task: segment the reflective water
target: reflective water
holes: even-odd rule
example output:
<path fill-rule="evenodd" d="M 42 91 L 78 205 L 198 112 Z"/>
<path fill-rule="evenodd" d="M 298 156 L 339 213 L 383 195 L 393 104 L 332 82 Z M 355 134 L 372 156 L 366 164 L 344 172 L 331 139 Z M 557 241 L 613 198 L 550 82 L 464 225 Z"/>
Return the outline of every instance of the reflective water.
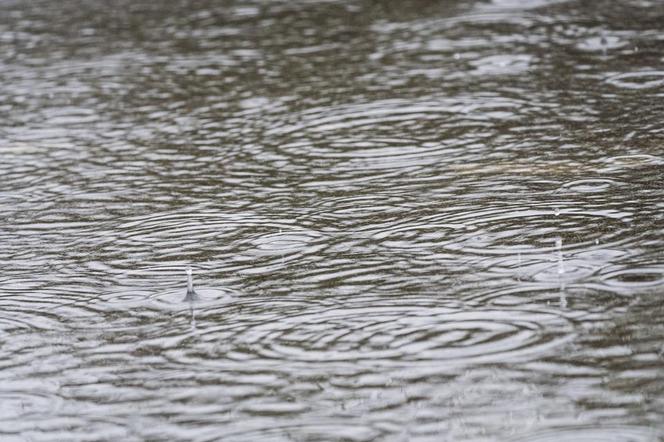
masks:
<path fill-rule="evenodd" d="M 584 440 L 649 441 L 664 440 L 664 10 L 660 1 L 424 1 L 182 1 L 0 1 L 0 265 L 0 439 L 5 440 L 359 441 L 496 440 L 537 441 Z M 192 265 L 199 302 L 185 302 L 187 265 Z"/>

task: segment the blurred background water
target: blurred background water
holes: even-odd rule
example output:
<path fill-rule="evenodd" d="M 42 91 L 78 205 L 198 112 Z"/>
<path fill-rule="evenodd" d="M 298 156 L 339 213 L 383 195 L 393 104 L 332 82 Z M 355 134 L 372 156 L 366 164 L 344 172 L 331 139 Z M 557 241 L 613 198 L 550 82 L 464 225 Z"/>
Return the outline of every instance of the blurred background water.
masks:
<path fill-rule="evenodd" d="M 664 440 L 664 9 L 662 1 L 448 0 L 278 1 L 0 0 L 0 440 L 91 441 L 103 440 L 234 441 L 653 441 Z M 185 303 L 185 266 L 192 265 L 200 302 Z"/>

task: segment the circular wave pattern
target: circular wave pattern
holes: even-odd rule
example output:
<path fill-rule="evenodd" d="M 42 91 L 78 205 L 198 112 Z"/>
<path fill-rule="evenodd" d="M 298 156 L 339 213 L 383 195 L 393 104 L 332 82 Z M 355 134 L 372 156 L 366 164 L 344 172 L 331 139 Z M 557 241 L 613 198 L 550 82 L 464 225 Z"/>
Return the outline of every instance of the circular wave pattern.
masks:
<path fill-rule="evenodd" d="M 659 88 L 664 86 L 664 71 L 645 71 L 639 72 L 618 74 L 608 78 L 606 82 L 611 85 L 620 88 L 635 90 L 646 90 Z"/>
<path fill-rule="evenodd" d="M 100 237 L 94 249 L 112 255 L 120 247 L 127 252 L 133 253 L 137 259 L 148 258 L 140 263 L 141 267 L 170 265 L 168 271 L 182 271 L 186 265 L 200 265 L 204 268 L 233 275 L 241 274 L 249 275 L 273 272 L 293 263 L 316 257 L 323 248 L 328 246 L 328 234 L 302 226 L 297 220 L 257 214 L 249 211 L 236 211 L 229 213 L 203 209 L 176 213 L 160 213 L 131 219 Z M 128 272 L 124 265 L 119 268 L 112 265 L 103 272 Z M 155 253 L 145 254 L 146 247 L 151 247 Z"/>
<path fill-rule="evenodd" d="M 326 440 L 338 438 L 360 442 L 371 442 L 389 434 L 385 429 L 373 427 L 365 423 L 355 422 L 348 426 L 348 417 L 341 419 L 319 419 L 311 418 L 316 422 L 277 426 L 266 423 L 254 423 L 250 422 L 246 425 L 238 425 L 230 422 L 230 429 L 217 440 L 226 441 L 268 441 L 289 439 L 306 440 Z"/>
<path fill-rule="evenodd" d="M 606 286 L 618 291 L 628 291 L 653 289 L 664 286 L 664 265 L 658 265 L 626 268 L 623 266 L 614 265 L 603 268 L 598 277 Z"/>
<path fill-rule="evenodd" d="M 564 250 L 582 249 L 601 243 L 605 247 L 623 240 L 629 232 L 628 220 L 631 214 L 605 210 L 596 211 L 577 208 L 562 208 L 552 205 L 542 207 L 538 205 L 530 208 L 508 207 L 497 209 L 487 209 L 449 217 L 449 222 L 462 223 L 474 230 L 470 233 L 466 233 L 447 246 L 464 253 L 485 254 L 506 254 L 537 252 L 544 250 L 553 251 L 556 247 L 556 239 L 561 239 Z"/>
<path fill-rule="evenodd" d="M 517 254 L 549 254 L 555 260 L 559 240 L 561 250 L 567 253 L 584 252 L 597 248 L 610 248 L 628 240 L 632 229 L 630 222 L 633 216 L 631 212 L 610 210 L 594 210 L 562 203 L 535 203 L 530 206 L 506 206 L 437 214 L 418 218 L 411 223 L 402 220 L 382 227 L 371 234 L 372 239 L 380 241 L 383 247 L 389 248 L 410 249 L 438 247 L 467 256 L 508 256 L 516 258 Z"/>
<path fill-rule="evenodd" d="M 658 440 L 662 437 L 662 432 L 653 428 L 625 425 L 602 425 L 601 427 L 583 426 L 567 428 L 563 427 L 545 431 L 530 433 L 526 436 L 522 437 L 511 438 L 510 441 L 519 441 L 550 442 L 560 441 L 567 442 L 577 441 L 584 442 L 652 442 Z"/>
<path fill-rule="evenodd" d="M 265 135 L 276 145 L 279 153 L 296 164 L 306 160 L 309 165 L 325 162 L 333 162 L 333 168 L 327 172 L 350 173 L 389 171 L 393 169 L 427 169 L 438 164 L 451 162 L 459 155 L 465 155 L 481 150 L 480 144 L 489 134 L 485 129 L 493 121 L 509 120 L 519 105 L 518 100 L 495 96 L 485 96 L 481 103 L 469 96 L 460 96 L 455 98 L 437 97 L 414 100 L 384 100 L 333 107 L 311 109 L 299 114 L 295 121 L 274 119 L 266 121 Z"/>
<path fill-rule="evenodd" d="M 580 180 L 576 180 L 568 182 L 561 186 L 557 191 L 561 193 L 565 192 L 570 193 L 600 193 L 609 191 L 613 188 L 623 187 L 627 184 L 610 179 L 584 179 Z"/>
<path fill-rule="evenodd" d="M 385 364 L 424 363 L 444 363 L 456 366 L 476 363 L 523 360 L 547 353 L 570 341 L 573 337 L 570 321 L 553 310 L 520 308 L 477 308 L 466 310 L 438 307 L 424 308 L 416 306 L 376 306 L 319 308 L 314 312 L 295 312 L 279 315 L 277 322 L 273 316 L 239 318 L 227 327 L 225 346 L 241 346 L 248 353 L 236 353 L 240 360 L 247 358 L 258 363 L 277 360 L 305 363 L 354 363 L 375 364 L 383 360 Z M 216 327 L 210 330 L 200 329 L 203 339 L 208 332 L 212 335 L 218 332 Z M 190 359 L 194 355 L 180 355 L 177 359 Z M 200 318 L 205 319 L 205 313 L 201 312 Z M 231 353 L 225 356 L 234 358 Z"/>
<path fill-rule="evenodd" d="M 624 311 L 630 302 L 632 298 L 622 296 L 619 291 L 596 287 L 590 290 L 586 284 L 571 284 L 563 286 L 559 283 L 551 281 L 547 284 L 537 281 L 533 282 L 522 281 L 517 285 L 487 288 L 467 298 L 469 302 L 493 308 L 506 307 L 514 308 L 525 305 L 548 306 L 546 308 L 564 308 L 567 319 L 573 322 L 586 324 L 599 323 L 610 320 L 612 314 L 617 311 Z"/>

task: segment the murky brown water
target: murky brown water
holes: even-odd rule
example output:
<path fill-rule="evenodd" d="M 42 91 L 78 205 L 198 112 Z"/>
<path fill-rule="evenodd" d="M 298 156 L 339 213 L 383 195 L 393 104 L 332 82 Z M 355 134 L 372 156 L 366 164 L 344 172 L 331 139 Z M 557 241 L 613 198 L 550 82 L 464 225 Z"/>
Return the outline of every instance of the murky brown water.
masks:
<path fill-rule="evenodd" d="M 236 441 L 664 441 L 664 4 L 659 1 L 299 1 L 0 1 L 0 440 Z M 200 302 L 185 302 L 185 266 L 192 265 Z"/>

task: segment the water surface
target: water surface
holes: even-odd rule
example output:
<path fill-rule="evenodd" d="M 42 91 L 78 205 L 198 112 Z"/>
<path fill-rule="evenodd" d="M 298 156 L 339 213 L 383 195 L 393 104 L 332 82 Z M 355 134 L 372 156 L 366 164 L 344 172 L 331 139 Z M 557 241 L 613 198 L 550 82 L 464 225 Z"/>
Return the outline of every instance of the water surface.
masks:
<path fill-rule="evenodd" d="M 123 1 L 68 0 L 58 1 L 0 1 L 0 265 L 0 436 L 3 440 L 362 441 L 576 441 L 580 440 L 655 441 L 664 439 L 664 81 L 664 10 L 657 1 L 367 1 Z M 187 266 L 192 265 L 200 302 L 184 302 Z"/>

